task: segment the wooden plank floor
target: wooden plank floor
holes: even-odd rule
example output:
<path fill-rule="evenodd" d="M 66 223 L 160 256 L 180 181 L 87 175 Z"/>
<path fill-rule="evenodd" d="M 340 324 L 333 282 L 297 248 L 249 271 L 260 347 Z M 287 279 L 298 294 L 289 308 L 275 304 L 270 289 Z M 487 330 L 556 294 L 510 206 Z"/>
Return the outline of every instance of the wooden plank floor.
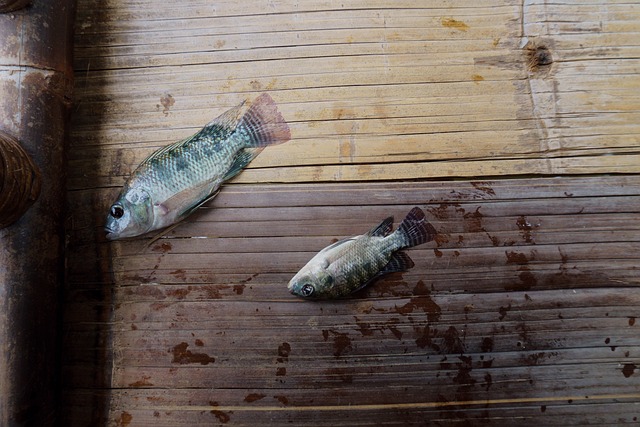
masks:
<path fill-rule="evenodd" d="M 640 7 L 633 2 L 455 1 L 273 1 L 245 2 L 190 0 L 179 3 L 79 0 L 75 52 L 76 87 L 69 162 L 67 279 L 65 294 L 62 414 L 64 425 L 156 426 L 231 425 L 618 425 L 640 421 L 640 273 L 640 68 Z M 153 149 L 189 135 L 225 109 L 266 91 L 275 99 L 292 129 L 292 141 L 266 150 L 213 200 L 182 224 L 149 246 L 150 237 L 107 243 L 102 228 L 106 210 L 130 173 Z M 339 238 L 364 232 L 390 214 L 399 220 L 414 206 L 421 206 L 438 231 L 437 241 L 409 250 L 416 266 L 408 272 L 389 276 L 344 301 L 308 302 L 289 295 L 285 283 L 320 249 Z"/>

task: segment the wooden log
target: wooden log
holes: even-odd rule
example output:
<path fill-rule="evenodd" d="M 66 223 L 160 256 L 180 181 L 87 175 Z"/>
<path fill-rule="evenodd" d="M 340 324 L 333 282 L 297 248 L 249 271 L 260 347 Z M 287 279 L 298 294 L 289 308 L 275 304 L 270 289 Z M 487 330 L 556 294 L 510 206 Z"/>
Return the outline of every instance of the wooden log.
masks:
<path fill-rule="evenodd" d="M 42 193 L 30 210 L 16 222 L 0 231 L 0 306 L 0 425 L 53 425 L 57 419 L 60 375 L 57 365 L 60 359 L 59 302 L 64 270 L 63 254 L 64 238 L 63 229 L 64 181 L 66 174 L 64 151 L 73 76 L 71 67 L 72 25 L 75 7 L 75 1 L 48 2 L 36 0 L 30 7 L 0 15 L 0 128 L 16 137 L 42 174 Z M 26 2 L 7 2 L 12 7 Z"/>

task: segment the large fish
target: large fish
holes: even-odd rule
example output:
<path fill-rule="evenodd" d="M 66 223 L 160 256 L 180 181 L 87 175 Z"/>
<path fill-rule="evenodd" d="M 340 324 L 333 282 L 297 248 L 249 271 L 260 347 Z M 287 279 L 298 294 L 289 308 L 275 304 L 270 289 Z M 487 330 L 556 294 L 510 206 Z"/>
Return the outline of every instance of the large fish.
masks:
<path fill-rule="evenodd" d="M 287 142 L 290 138 L 290 130 L 271 97 L 265 93 L 256 99 L 243 115 L 238 119 L 243 103 L 226 112 L 206 125 L 202 130 L 190 137 L 157 150 L 138 166 L 126 183 L 116 201 L 110 208 L 105 227 L 109 240 L 136 236 L 177 223 L 215 196 L 221 184 L 235 176 L 256 157 L 265 146 Z"/>
<path fill-rule="evenodd" d="M 374 279 L 386 273 L 406 271 L 415 264 L 402 249 L 412 247 L 433 240 L 437 233 L 433 226 L 425 218 L 423 211 L 419 207 L 414 207 L 395 231 L 391 233 L 394 217 L 389 217 L 366 234 L 341 240 L 323 249 L 306 264 L 289 282 L 288 289 L 292 294 L 302 297 L 315 299 L 324 298 L 340 298 L 362 289 Z"/>

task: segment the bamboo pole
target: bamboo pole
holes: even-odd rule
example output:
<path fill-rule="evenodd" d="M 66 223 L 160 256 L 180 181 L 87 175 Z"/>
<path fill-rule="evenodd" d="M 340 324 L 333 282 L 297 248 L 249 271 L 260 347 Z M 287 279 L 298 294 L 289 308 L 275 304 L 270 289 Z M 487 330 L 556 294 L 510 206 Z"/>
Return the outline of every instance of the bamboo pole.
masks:
<path fill-rule="evenodd" d="M 0 129 L 16 138 L 42 174 L 42 190 L 39 197 L 25 215 L 9 226 L 0 230 L 0 425 L 50 425 L 55 423 L 57 403 L 59 338 L 58 328 L 59 322 L 58 300 L 63 276 L 63 213 L 65 168 L 64 149 L 72 86 L 71 52 L 73 19 L 75 12 L 75 0 L 50 1 L 36 0 L 28 7 L 15 10 L 26 2 L 8 1 L 0 17 Z"/>

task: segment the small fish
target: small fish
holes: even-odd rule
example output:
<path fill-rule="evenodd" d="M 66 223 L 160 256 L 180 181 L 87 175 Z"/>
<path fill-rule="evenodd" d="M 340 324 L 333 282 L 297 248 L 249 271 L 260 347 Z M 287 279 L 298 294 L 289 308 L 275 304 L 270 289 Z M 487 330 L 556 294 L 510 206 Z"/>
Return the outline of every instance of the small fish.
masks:
<path fill-rule="evenodd" d="M 289 282 L 288 288 L 291 293 L 300 297 L 317 299 L 340 298 L 364 288 L 374 279 L 386 273 L 406 271 L 415 264 L 402 249 L 413 247 L 433 240 L 437 233 L 433 226 L 426 220 L 424 213 L 420 208 L 414 207 L 395 231 L 391 233 L 394 217 L 389 217 L 366 234 L 341 240 L 323 249 L 306 264 Z"/>
<path fill-rule="evenodd" d="M 111 207 L 106 221 L 105 230 L 109 240 L 136 236 L 178 223 L 216 195 L 221 184 L 241 172 L 266 146 L 285 142 L 290 139 L 290 130 L 271 97 L 266 92 L 255 100 L 243 116 L 238 119 L 243 102 L 212 121 L 193 136 L 169 145 L 156 151 L 140 164 L 125 184 L 115 203 Z"/>

